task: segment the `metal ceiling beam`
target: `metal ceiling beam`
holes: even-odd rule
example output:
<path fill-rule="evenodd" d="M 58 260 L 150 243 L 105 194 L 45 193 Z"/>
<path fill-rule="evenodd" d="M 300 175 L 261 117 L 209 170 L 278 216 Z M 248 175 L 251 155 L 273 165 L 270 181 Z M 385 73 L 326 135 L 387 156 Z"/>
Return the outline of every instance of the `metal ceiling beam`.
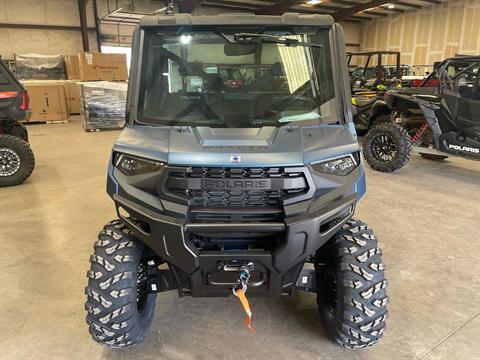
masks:
<path fill-rule="evenodd" d="M 362 11 L 362 15 L 369 15 L 375 17 L 383 17 L 388 16 L 388 12 L 402 13 L 406 10 L 396 7 L 391 9 L 382 6 L 390 3 L 401 6 L 418 9 L 423 7 L 417 4 L 408 3 L 404 1 L 390 0 L 375 0 L 365 3 L 360 3 L 348 0 L 332 0 L 320 4 L 307 7 L 297 6 L 305 3 L 306 0 L 270 0 L 270 2 L 275 1 L 275 3 L 264 6 L 257 3 L 245 3 L 228 0 L 203 0 L 202 6 L 230 9 L 237 9 L 256 12 L 254 13 L 259 14 L 280 15 L 294 7 L 293 11 L 304 13 L 318 12 L 323 13 L 328 13 L 338 20 L 350 19 L 354 21 L 360 21 L 357 19 L 369 20 L 373 17 L 354 17 L 352 16 Z M 441 0 L 419 0 L 431 3 L 441 3 Z M 181 0 L 186 1 L 195 2 L 195 0 Z M 339 7 L 341 6 L 350 6 L 348 7 Z"/>
<path fill-rule="evenodd" d="M 343 9 L 333 14 L 334 19 L 337 21 L 344 19 L 363 11 L 390 3 L 396 3 L 396 0 L 374 0 L 369 2 L 365 3 L 358 4 L 352 7 Z"/>
<path fill-rule="evenodd" d="M 368 16 L 350 16 L 349 19 L 352 19 L 362 21 L 368 21 L 373 19 L 372 17 Z"/>
<path fill-rule="evenodd" d="M 205 0 L 201 6 L 224 9 L 236 9 L 255 12 L 257 14 L 267 14 L 271 15 L 282 14 L 290 9 L 293 11 L 301 13 L 319 13 L 328 14 L 334 16 L 336 10 L 343 10 L 343 8 L 323 6 L 324 5 L 307 7 L 296 6 L 304 2 L 304 0 L 296 2 L 296 5 L 287 9 L 284 1 L 280 1 L 275 4 L 264 7 L 258 4 L 237 2 L 228 0 Z M 371 20 L 376 16 L 387 16 L 387 14 L 372 11 L 369 13 L 363 13 L 363 17 L 357 16 L 358 17 L 351 16 L 347 19 L 343 19 L 346 21 L 358 22 Z M 282 8 L 277 7 L 282 3 Z"/>
<path fill-rule="evenodd" d="M 332 3 L 339 4 L 343 5 L 354 6 L 358 5 L 358 2 L 343 0 L 331 0 L 327 3 Z"/>
<path fill-rule="evenodd" d="M 249 3 L 241 3 L 233 1 L 221 0 L 207 0 L 201 5 L 204 7 L 216 8 L 221 9 L 237 9 L 241 11 L 249 11 L 254 12 L 258 15 L 260 10 L 265 9 L 261 5 Z M 326 12 L 316 11 L 312 8 L 303 7 L 302 9 L 298 8 L 292 9 L 292 11 L 300 13 L 310 14 L 315 13 L 324 13 Z"/>
<path fill-rule="evenodd" d="M 203 1 L 204 0 L 177 0 L 178 8 L 178 12 L 181 13 L 191 13 L 200 6 Z"/>
<path fill-rule="evenodd" d="M 338 7 L 334 7 L 322 4 L 318 4 L 320 5 L 315 5 L 307 6 L 309 7 L 304 6 L 305 9 L 314 9 L 328 11 L 335 11 L 339 9 Z"/>
<path fill-rule="evenodd" d="M 408 3 L 400 1 L 394 3 L 401 6 L 402 6 L 418 9 L 422 9 L 422 6 L 420 5 Z M 393 3 L 391 0 L 390 3 Z"/>
<path fill-rule="evenodd" d="M 262 9 L 260 8 L 252 7 L 251 4 L 244 4 L 236 3 L 228 1 L 207 1 L 202 4 L 202 7 L 216 8 L 221 9 L 238 9 L 242 11 L 244 10 L 247 11 L 255 11 L 258 9 Z"/>
<path fill-rule="evenodd" d="M 389 12 L 404 13 L 405 11 L 406 10 L 401 9 L 394 7 L 396 8 L 381 7 L 381 10 Z"/>
<path fill-rule="evenodd" d="M 265 15 L 280 15 L 284 13 L 294 6 L 305 2 L 302 0 L 283 0 L 281 1 L 276 3 L 272 5 L 266 7 L 256 12 L 256 14 Z"/>
<path fill-rule="evenodd" d="M 356 2 L 340 0 L 333 0 L 328 3 L 324 3 L 317 5 L 313 5 L 312 8 L 316 8 L 321 9 L 332 11 L 338 11 L 345 10 L 348 8 L 341 8 L 334 6 L 331 5 L 334 4 L 338 4 L 350 6 L 353 5 L 358 5 L 358 3 Z M 371 15 L 378 16 L 388 16 L 387 14 L 379 12 L 373 11 L 367 12 Z"/>
<path fill-rule="evenodd" d="M 438 0 L 419 0 L 421 1 L 436 5 L 441 5 L 442 3 L 442 1 Z"/>
<path fill-rule="evenodd" d="M 389 15 L 384 13 L 379 12 L 369 11 L 364 11 L 363 13 L 376 16 L 385 17 Z"/>
<path fill-rule="evenodd" d="M 207 6 L 211 4 L 220 5 L 227 5 L 232 8 L 240 8 L 257 9 L 259 10 L 264 8 L 264 6 L 257 4 L 249 3 L 245 3 L 233 1 L 225 0 L 205 0 L 202 4 L 202 6 Z"/>

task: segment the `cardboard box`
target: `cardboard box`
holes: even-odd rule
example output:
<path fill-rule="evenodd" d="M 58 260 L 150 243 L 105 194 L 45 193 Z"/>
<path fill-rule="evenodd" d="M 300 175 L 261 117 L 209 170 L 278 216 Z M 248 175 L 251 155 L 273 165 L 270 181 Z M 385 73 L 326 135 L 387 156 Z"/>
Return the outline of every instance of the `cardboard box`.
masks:
<path fill-rule="evenodd" d="M 80 73 L 78 55 L 65 55 L 64 58 L 67 76 L 68 79 L 73 80 L 80 80 Z"/>
<path fill-rule="evenodd" d="M 45 85 L 47 86 L 58 85 L 63 86 L 65 92 L 65 96 L 67 111 L 68 115 L 75 114 L 80 114 L 81 105 L 80 96 L 80 90 L 77 81 L 73 80 L 45 80 L 41 81 L 31 80 L 27 80 L 22 83 L 26 86 L 24 87 Z"/>
<path fill-rule="evenodd" d="M 65 83 L 65 89 L 67 105 L 68 113 L 71 114 L 80 114 L 81 105 L 79 87 L 77 81 L 70 80 L 66 80 Z"/>
<path fill-rule="evenodd" d="M 85 81 L 96 81 L 100 80 L 107 81 L 124 81 L 128 80 L 128 75 L 126 59 L 126 54 L 107 54 L 95 52 L 80 52 L 78 55 L 78 60 L 80 80 Z"/>
<path fill-rule="evenodd" d="M 64 121 L 69 120 L 67 106 L 65 85 L 57 81 L 31 81 L 23 83 L 28 92 L 30 100 L 30 104 L 29 109 L 32 114 L 29 121 Z"/>
<path fill-rule="evenodd" d="M 112 80 L 119 81 L 126 81 L 128 80 L 128 76 L 127 59 L 125 54 L 110 54 L 113 55 L 113 62 L 115 71 L 114 72 L 114 79 Z"/>

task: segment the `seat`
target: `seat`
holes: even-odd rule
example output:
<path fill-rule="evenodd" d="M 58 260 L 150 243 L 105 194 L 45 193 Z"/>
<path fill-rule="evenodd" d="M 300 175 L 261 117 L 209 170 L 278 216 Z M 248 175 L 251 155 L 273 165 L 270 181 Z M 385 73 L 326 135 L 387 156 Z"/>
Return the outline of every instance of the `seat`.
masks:
<path fill-rule="evenodd" d="M 358 97 L 355 99 L 357 108 L 364 108 L 368 107 L 372 104 L 377 100 L 375 97 L 371 98 L 363 97 Z"/>

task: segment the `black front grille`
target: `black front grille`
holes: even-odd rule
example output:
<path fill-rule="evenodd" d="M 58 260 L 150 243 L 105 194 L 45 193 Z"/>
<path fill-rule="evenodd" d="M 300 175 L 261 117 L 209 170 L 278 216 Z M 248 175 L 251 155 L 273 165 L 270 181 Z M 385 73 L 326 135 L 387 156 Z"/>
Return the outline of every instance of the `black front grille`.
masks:
<path fill-rule="evenodd" d="M 175 197 L 187 200 L 193 207 L 208 208 L 244 208 L 249 207 L 280 208 L 285 200 L 294 198 L 308 192 L 308 185 L 304 173 L 297 168 L 199 168 L 173 168 L 169 170 L 165 187 L 165 191 Z M 216 188 L 219 183 L 221 188 Z M 240 188 L 235 188 L 236 183 Z M 206 181 L 208 179 L 213 181 Z"/>
<path fill-rule="evenodd" d="M 269 178 L 292 177 L 302 176 L 301 172 L 295 171 L 291 172 L 286 168 L 198 168 L 190 168 L 185 171 L 172 171 L 169 176 L 181 176 L 195 178 Z"/>
<path fill-rule="evenodd" d="M 212 191 L 196 190 L 192 190 L 193 206 L 211 207 L 262 207 L 279 206 L 283 198 L 296 193 L 303 192 L 303 189 L 295 189 L 293 190 L 266 190 L 262 191 L 256 190 L 240 190 L 220 191 L 216 190 Z"/>
<path fill-rule="evenodd" d="M 283 218 L 283 212 L 280 208 L 259 207 L 261 208 L 243 207 L 230 207 L 227 211 L 221 207 L 214 208 L 210 207 L 196 206 L 198 207 L 192 207 L 189 213 L 190 221 L 194 223 L 234 223 L 257 222 L 272 222 L 281 221 Z"/>

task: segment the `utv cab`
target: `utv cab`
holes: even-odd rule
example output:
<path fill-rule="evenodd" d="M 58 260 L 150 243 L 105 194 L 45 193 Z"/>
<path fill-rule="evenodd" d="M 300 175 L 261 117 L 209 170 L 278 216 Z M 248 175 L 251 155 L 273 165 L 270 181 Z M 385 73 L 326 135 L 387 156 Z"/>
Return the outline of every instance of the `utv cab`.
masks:
<path fill-rule="evenodd" d="M 350 93 L 343 31 L 330 16 L 287 14 L 280 16 L 233 15 L 197 16 L 182 14 L 174 16 L 149 16 L 142 19 L 133 36 L 132 64 L 127 99 L 127 125 L 115 143 L 108 171 L 107 190 L 117 209 L 118 219 L 108 223 L 100 233 L 92 256 L 87 289 L 87 322 L 94 340 L 108 347 L 124 347 L 137 344 L 146 337 L 159 293 L 175 289 L 179 296 L 239 298 L 246 311 L 249 327 L 252 313 L 246 297 L 290 295 L 297 290 L 316 293 L 320 314 L 328 336 L 342 346 L 352 349 L 374 345 L 382 337 L 387 317 L 384 269 L 376 238 L 365 224 L 352 218 L 356 204 L 365 193 L 365 174 L 351 118 Z"/>

